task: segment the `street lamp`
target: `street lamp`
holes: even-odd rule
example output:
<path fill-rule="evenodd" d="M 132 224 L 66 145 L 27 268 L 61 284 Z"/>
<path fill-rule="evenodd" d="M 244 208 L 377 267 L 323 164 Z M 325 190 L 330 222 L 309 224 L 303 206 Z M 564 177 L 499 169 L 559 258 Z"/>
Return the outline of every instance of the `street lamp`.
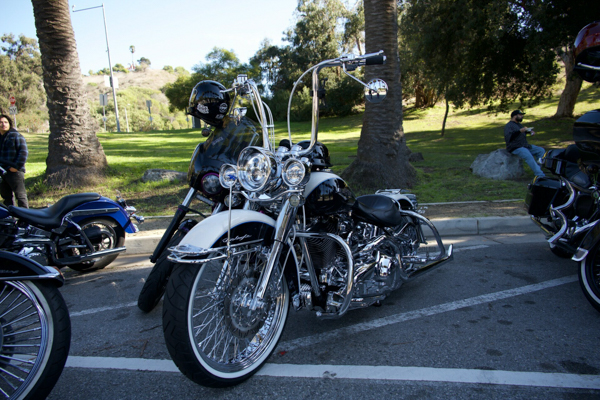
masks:
<path fill-rule="evenodd" d="M 107 48 L 110 76 L 112 90 L 115 109 L 117 132 L 121 132 L 120 129 L 119 117 L 115 86 L 114 82 L 112 65 L 110 55 L 109 43 L 107 30 L 106 19 L 105 14 L 104 5 L 103 2 L 101 6 L 91 7 L 79 10 L 75 10 L 75 5 L 72 6 L 72 12 L 77 12 L 89 10 L 98 8 L 102 8 L 103 14 L 105 32 Z"/>

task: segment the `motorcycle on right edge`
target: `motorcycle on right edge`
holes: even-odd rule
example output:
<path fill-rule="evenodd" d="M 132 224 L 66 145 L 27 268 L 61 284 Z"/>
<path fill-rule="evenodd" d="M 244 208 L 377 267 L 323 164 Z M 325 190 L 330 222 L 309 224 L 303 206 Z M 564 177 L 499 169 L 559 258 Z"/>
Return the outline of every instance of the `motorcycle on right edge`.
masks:
<path fill-rule="evenodd" d="M 573 137 L 575 144 L 564 149 L 548 150 L 542 160 L 542 165 L 558 178 L 538 177 L 529 185 L 525 202 L 532 219 L 545 233 L 552 252 L 560 257 L 569 258 L 579 263 L 578 273 L 580 284 L 587 299 L 600 312 L 600 173 L 600 110 L 594 110 L 586 113 L 574 122 Z M 576 65 L 575 70 L 587 82 L 600 82 L 600 22 L 595 22 L 583 28 L 579 33 L 575 42 Z"/>
<path fill-rule="evenodd" d="M 321 319 L 339 318 L 351 310 L 379 304 L 396 289 L 452 259 L 452 246 L 445 247 L 435 226 L 415 210 L 416 197 L 399 189 L 389 189 L 372 194 L 355 197 L 344 180 L 325 167 L 328 150 L 317 142 L 320 94 L 325 90 L 320 86 L 319 73 L 321 69 L 335 67 L 364 86 L 366 100 L 374 102 L 383 101 L 387 94 L 387 84 L 379 78 L 365 83 L 347 72 L 365 65 L 384 64 L 385 56 L 380 52 L 360 56 L 348 55 L 323 61 L 307 70 L 296 83 L 290 96 L 294 93 L 303 77 L 312 72 L 312 120 L 310 140 L 293 142 L 289 128 L 289 139 L 275 144 L 274 126 L 270 110 L 262 100 L 256 84 L 245 75 L 240 75 L 228 91 L 234 97 L 250 104 L 258 120 L 254 125 L 262 140 L 241 150 L 236 163 L 224 163 L 219 172 L 219 181 L 228 193 L 227 209 L 211 215 L 195 225 L 177 245 L 168 249 L 168 258 L 174 265 L 166 289 L 163 306 L 163 331 L 169 354 L 182 373 L 195 382 L 209 387 L 224 387 L 241 383 L 259 370 L 273 352 L 283 332 L 291 306 L 295 310 L 307 309 Z M 224 121 L 223 126 L 250 123 L 241 109 L 229 110 L 216 98 L 216 116 Z M 190 108 L 209 115 L 209 107 L 191 101 Z M 244 199 L 242 208 L 234 209 L 234 196 Z"/>

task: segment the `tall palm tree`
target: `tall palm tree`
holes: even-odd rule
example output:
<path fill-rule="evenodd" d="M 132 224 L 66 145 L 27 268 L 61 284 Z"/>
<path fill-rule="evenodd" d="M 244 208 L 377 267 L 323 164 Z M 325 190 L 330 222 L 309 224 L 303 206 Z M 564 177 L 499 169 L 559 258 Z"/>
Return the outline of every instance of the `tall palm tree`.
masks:
<path fill-rule="evenodd" d="M 358 145 L 357 157 L 343 173 L 344 178 L 350 182 L 351 186 L 372 190 L 386 188 L 401 188 L 412 187 L 416 180 L 416 173 L 408 160 L 411 151 L 407 147 L 402 125 L 402 89 L 400 79 L 400 65 L 398 51 L 397 24 L 397 0 L 364 0 L 365 32 L 365 54 L 383 50 L 387 58 L 386 64 L 366 67 L 365 77 L 367 81 L 376 77 L 384 79 L 389 85 L 388 97 L 382 102 L 376 104 L 367 102 L 364 115 L 360 139 Z"/>
<path fill-rule="evenodd" d="M 103 175 L 107 162 L 103 149 L 95 134 L 97 125 L 90 114 L 83 90 L 83 83 L 75 39 L 69 12 L 68 0 L 32 0 L 35 21 L 41 56 L 44 84 L 47 96 L 50 130 L 46 176 L 46 182 L 54 186 L 81 186 L 94 181 Z"/>

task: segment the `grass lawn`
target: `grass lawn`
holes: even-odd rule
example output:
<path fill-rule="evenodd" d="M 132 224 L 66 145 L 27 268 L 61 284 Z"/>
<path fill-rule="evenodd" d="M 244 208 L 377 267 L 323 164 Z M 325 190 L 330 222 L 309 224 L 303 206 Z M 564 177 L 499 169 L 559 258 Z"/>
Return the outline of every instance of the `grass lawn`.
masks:
<path fill-rule="evenodd" d="M 425 160 L 413 164 L 417 170 L 419 181 L 412 191 L 417 194 L 420 203 L 483 200 L 524 199 L 527 184 L 534 176 L 526 165 L 524 177 L 514 181 L 497 181 L 474 176 L 468 169 L 477 156 L 504 147 L 503 128 L 509 119 L 508 114 L 492 114 L 480 109 L 468 110 L 450 110 L 445 137 L 440 136 L 444 107 L 440 106 L 425 110 L 405 109 L 403 126 L 409 148 L 414 152 L 421 152 Z M 187 171 L 191 155 L 197 144 L 205 141 L 199 131 L 179 130 L 171 131 L 125 133 L 98 133 L 109 163 L 108 176 L 102 184 L 94 187 L 59 190 L 45 186 L 42 180 L 45 169 L 48 134 L 25 133 L 30 153 L 27 165 L 26 183 L 31 207 L 42 207 L 69 193 L 92 191 L 114 198 L 118 189 L 131 205 L 137 206 L 141 215 L 161 215 L 172 214 L 188 189 L 187 182 L 165 183 L 142 183 L 141 178 L 145 170 L 155 168 Z M 329 147 L 334 172 L 339 173 L 350 164 L 356 154 L 362 121 L 362 113 L 344 118 L 322 118 L 319 124 L 319 140 Z M 570 144 L 573 119 L 554 120 L 549 118 L 556 110 L 558 97 L 554 97 L 534 107 L 525 109 L 524 125 L 535 127 L 537 135 L 528 138 L 530 143 L 546 148 L 560 148 Z M 575 114 L 579 115 L 589 110 L 600 108 L 600 90 L 585 84 L 578 98 Z M 291 124 L 292 136 L 295 141 L 310 138 L 310 122 Z M 276 123 L 276 134 L 279 139 L 287 136 L 287 123 Z"/>

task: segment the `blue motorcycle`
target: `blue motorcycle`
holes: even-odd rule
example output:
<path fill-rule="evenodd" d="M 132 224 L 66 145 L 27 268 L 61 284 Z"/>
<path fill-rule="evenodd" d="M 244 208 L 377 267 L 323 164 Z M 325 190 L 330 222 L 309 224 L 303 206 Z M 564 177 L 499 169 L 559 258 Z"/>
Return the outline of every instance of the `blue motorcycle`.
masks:
<path fill-rule="evenodd" d="M 40 264 L 61 268 L 67 266 L 77 271 L 91 271 L 104 268 L 117 258 L 118 254 L 125 251 L 125 233 L 137 233 L 138 229 L 132 218 L 139 222 L 143 222 L 143 217 L 135 215 L 136 209 L 127 205 L 124 199 L 118 196 L 116 201 L 95 193 L 80 193 L 65 196 L 49 207 L 38 209 L 23 208 L 14 206 L 0 207 L 0 249 L 19 254 L 34 260 Z M 0 174 L 4 170 L 0 166 Z"/>

